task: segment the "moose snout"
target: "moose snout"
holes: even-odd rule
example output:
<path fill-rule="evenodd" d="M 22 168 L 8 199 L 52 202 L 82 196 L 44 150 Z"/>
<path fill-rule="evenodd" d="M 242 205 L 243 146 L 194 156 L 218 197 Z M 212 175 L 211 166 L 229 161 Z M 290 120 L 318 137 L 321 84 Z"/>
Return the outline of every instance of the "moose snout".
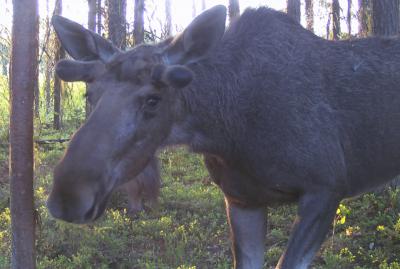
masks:
<path fill-rule="evenodd" d="M 97 206 L 95 194 L 91 190 L 84 186 L 70 186 L 62 184 L 61 186 L 56 184 L 55 183 L 47 201 L 47 206 L 52 216 L 59 219 L 69 222 L 74 223 L 84 223 L 92 220 L 97 217 L 98 206 Z"/>

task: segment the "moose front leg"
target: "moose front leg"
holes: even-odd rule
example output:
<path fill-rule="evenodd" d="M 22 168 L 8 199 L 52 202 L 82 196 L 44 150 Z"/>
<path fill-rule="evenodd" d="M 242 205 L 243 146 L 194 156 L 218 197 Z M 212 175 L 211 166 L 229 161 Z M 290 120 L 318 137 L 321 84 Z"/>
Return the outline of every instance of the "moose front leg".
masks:
<path fill-rule="evenodd" d="M 266 213 L 264 208 L 242 208 L 231 203 L 225 198 L 228 219 L 231 231 L 232 243 L 232 250 L 234 258 L 234 269 L 259 269 L 263 268 L 264 260 L 264 240 L 266 232 Z"/>
<path fill-rule="evenodd" d="M 300 199 L 298 209 L 298 214 L 293 227 L 292 234 L 285 252 L 281 257 L 277 266 L 276 269 L 303 269 L 308 268 L 309 264 L 311 263 L 316 251 L 319 249 L 334 218 L 340 199 L 331 193 L 321 192 L 313 195 L 306 194 Z"/>

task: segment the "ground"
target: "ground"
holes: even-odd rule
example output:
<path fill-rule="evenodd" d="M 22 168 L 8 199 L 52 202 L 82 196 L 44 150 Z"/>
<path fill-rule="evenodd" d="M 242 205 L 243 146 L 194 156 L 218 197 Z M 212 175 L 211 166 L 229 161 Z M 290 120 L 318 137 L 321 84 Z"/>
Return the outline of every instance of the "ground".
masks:
<path fill-rule="evenodd" d="M 210 180 L 203 163 L 201 156 L 189 153 L 183 148 L 169 149 L 160 153 L 163 182 L 159 206 L 147 211 L 134 218 L 129 217 L 124 209 L 127 201 L 119 196 L 115 196 L 110 200 L 109 208 L 101 219 L 89 225 L 75 225 L 55 220 L 50 216 L 45 206 L 45 201 L 50 190 L 52 169 L 64 150 L 64 144 L 54 144 L 36 148 L 36 171 L 35 186 L 36 208 L 38 213 L 37 234 L 37 268 L 181 268 L 230 268 L 232 263 L 228 230 L 225 217 L 223 195 Z M 379 193 L 365 195 L 342 203 L 338 211 L 333 227 L 311 268 L 363 268 L 400 269 L 400 190 L 385 189 Z M 296 210 L 295 206 L 285 206 L 268 210 L 266 250 L 266 268 L 273 268 L 285 246 Z M 0 179 L 0 268 L 9 268 L 10 256 L 10 221 L 8 183 Z M 6 149 L 4 146 L 1 150 L 2 165 L 0 171 L 5 171 Z M 4 179 L 7 173 L 1 172 L 0 176 Z"/>

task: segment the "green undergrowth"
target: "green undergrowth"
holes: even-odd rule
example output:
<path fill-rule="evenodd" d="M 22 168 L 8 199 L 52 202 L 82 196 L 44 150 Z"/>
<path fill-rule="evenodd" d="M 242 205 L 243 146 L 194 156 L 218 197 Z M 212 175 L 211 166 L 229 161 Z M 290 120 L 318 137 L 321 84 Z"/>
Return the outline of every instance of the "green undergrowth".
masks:
<path fill-rule="evenodd" d="M 210 180 L 200 156 L 189 153 L 183 148 L 168 149 L 160 153 L 163 182 L 159 205 L 133 219 L 128 216 L 125 209 L 126 202 L 121 195 L 114 196 L 104 216 L 97 222 L 87 225 L 74 225 L 53 219 L 44 205 L 50 189 L 52 169 L 61 155 L 65 144 L 57 144 L 36 147 L 35 203 L 38 216 L 36 233 L 37 237 L 37 268 L 166 268 L 231 268 L 232 262 L 228 229 L 226 222 L 223 195 Z M 378 194 L 368 194 L 343 202 L 338 210 L 333 227 L 311 268 L 367 268 L 400 269 L 400 190 L 387 189 Z M 266 261 L 265 268 L 274 268 L 285 247 L 296 212 L 295 206 L 284 206 L 268 210 L 268 220 L 266 240 Z M 10 268 L 10 217 L 8 184 L 0 182 L 0 268 Z M 57 134 L 48 134 L 50 138 Z M 4 157 L 4 148 L 0 153 Z"/>

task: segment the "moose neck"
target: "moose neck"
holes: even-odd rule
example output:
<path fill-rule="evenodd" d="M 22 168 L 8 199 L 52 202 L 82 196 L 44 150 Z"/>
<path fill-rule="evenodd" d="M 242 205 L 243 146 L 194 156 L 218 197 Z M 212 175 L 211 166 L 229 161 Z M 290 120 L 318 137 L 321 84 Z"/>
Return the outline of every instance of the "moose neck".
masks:
<path fill-rule="evenodd" d="M 167 144 L 184 144 L 189 146 L 194 152 L 222 155 L 231 154 L 234 149 L 232 146 L 234 138 L 231 134 L 237 134 L 233 129 L 240 127 L 238 123 L 239 118 L 235 117 L 237 114 L 234 105 L 235 94 L 233 92 L 236 88 L 232 85 L 229 87 L 234 80 L 234 73 L 229 73 L 222 71 L 225 67 L 220 64 L 214 62 L 210 59 L 189 66 L 195 74 L 194 80 L 191 85 L 179 91 L 179 96 L 180 104 L 178 105 L 177 118 L 173 127 L 169 138 Z"/>

